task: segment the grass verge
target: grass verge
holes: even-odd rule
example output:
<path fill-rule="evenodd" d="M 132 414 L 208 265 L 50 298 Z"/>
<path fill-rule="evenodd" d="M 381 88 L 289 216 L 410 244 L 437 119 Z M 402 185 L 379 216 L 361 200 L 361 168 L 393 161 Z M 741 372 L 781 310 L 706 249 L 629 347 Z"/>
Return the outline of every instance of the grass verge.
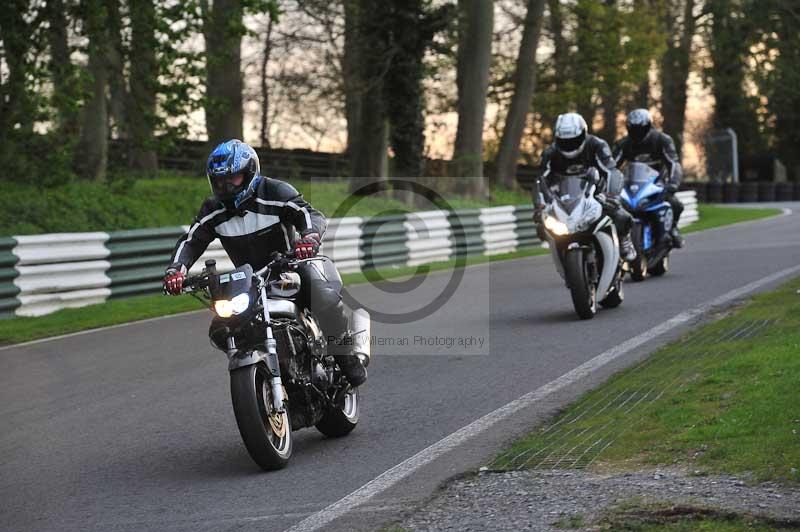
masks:
<path fill-rule="evenodd" d="M 17 343 L 64 334 L 139 320 L 202 309 L 203 305 L 193 297 L 166 297 L 162 295 L 146 295 L 121 299 L 113 299 L 101 304 L 72 309 L 65 309 L 40 317 L 19 317 L 0 320 L 0 345 Z M 402 267 L 343 274 L 343 282 L 348 286 L 387 279 L 406 277 L 411 275 L 450 269 L 456 265 L 455 258 L 451 260 L 427 264 L 419 267 Z M 465 266 L 470 266 L 490 262 L 528 257 L 547 253 L 546 249 L 532 248 L 509 253 L 487 256 L 483 255 L 467 257 Z"/>
<path fill-rule="evenodd" d="M 774 208 L 740 208 L 706 204 L 700 204 L 698 205 L 700 219 L 682 229 L 682 233 L 689 233 L 726 225 L 755 220 L 780 214 L 782 210 Z"/>
<path fill-rule="evenodd" d="M 800 279 L 795 279 L 776 291 L 760 295 L 729 316 L 704 326 L 657 352 L 641 363 L 616 375 L 609 382 L 585 395 L 545 427 L 517 441 L 491 465 L 497 469 L 536 467 L 586 467 L 595 462 L 614 469 L 638 468 L 644 465 L 683 465 L 698 474 L 717 472 L 747 475 L 755 481 L 773 480 L 790 483 L 800 483 L 800 404 L 797 400 L 797 385 L 800 375 Z M 538 459 L 546 455 L 568 457 L 558 462 Z M 583 452 L 584 459 L 574 461 Z"/>

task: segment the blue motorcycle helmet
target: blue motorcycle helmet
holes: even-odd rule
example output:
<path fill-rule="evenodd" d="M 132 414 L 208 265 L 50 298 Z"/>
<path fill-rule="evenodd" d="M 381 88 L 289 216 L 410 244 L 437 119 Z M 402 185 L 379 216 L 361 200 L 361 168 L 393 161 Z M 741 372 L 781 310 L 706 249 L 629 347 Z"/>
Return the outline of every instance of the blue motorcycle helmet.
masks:
<path fill-rule="evenodd" d="M 207 160 L 206 173 L 212 193 L 216 199 L 229 209 L 236 208 L 252 193 L 261 177 L 259 159 L 254 149 L 249 145 L 237 139 L 233 139 L 220 144 L 213 149 Z"/>

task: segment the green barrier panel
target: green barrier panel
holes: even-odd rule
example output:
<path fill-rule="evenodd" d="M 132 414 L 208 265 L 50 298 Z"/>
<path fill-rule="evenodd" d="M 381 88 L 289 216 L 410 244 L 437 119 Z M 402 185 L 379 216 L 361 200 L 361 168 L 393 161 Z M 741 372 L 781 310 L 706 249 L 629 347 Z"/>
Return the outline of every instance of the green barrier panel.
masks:
<path fill-rule="evenodd" d="M 111 281 L 111 297 L 114 298 L 132 295 L 159 292 L 164 271 L 177 240 L 185 232 L 181 226 L 149 229 L 110 232 L 108 243 L 110 266 L 107 274 Z"/>
<path fill-rule="evenodd" d="M 535 247 L 541 244 L 541 242 L 536 234 L 535 225 L 533 221 L 533 214 L 534 210 L 531 205 L 516 206 L 514 212 L 516 223 L 516 230 L 518 241 L 518 247 L 523 248 Z"/>
<path fill-rule="evenodd" d="M 453 211 L 449 213 L 447 217 L 451 227 L 451 239 L 454 257 L 481 254 L 485 251 L 485 244 L 482 237 L 483 229 L 480 219 L 480 209 L 468 209 L 470 210 Z"/>
<path fill-rule="evenodd" d="M 19 259 L 13 252 L 14 247 L 17 245 L 17 241 L 12 237 L 2 237 L 0 240 L 0 317 L 10 317 L 14 315 L 14 310 L 20 306 L 20 302 L 16 296 L 20 291 L 13 281 L 17 278 L 19 274 L 15 267 Z"/>
<path fill-rule="evenodd" d="M 406 219 L 406 215 L 393 215 L 372 218 L 363 222 L 361 226 L 362 233 L 361 238 L 361 249 L 363 253 L 363 269 L 373 269 L 377 267 L 389 265 L 406 265 L 408 260 L 409 251 L 406 245 L 407 239 L 407 233 L 404 223 Z"/>

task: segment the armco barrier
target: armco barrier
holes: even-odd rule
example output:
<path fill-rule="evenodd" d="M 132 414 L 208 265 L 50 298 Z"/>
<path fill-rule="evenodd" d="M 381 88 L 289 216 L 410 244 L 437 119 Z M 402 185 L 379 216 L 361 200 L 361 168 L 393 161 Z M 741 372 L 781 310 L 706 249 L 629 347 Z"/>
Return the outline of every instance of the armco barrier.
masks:
<path fill-rule="evenodd" d="M 163 273 L 179 236 L 188 230 L 188 226 L 103 233 L 68 233 L 0 238 L 0 316 L 37 316 L 67 307 L 75 307 L 102 302 L 109 298 L 160 292 Z M 370 218 L 350 217 L 330 220 L 321 251 L 333 258 L 341 272 L 356 272 L 365 269 L 419 265 L 467 255 L 504 253 L 539 245 L 532 219 L 533 211 L 531 204 L 450 211 L 428 211 Z M 192 268 L 192 272 L 200 271 L 206 259 L 215 258 L 220 271 L 232 269 L 233 265 L 216 239 Z M 694 190 L 677 193 L 686 207 L 680 223 L 684 226 L 698 219 L 697 201 Z"/>

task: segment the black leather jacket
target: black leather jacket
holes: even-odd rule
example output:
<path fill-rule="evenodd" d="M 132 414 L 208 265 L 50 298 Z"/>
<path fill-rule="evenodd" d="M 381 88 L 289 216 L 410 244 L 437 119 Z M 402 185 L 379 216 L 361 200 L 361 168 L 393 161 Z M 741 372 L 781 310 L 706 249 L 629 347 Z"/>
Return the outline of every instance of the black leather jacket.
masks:
<path fill-rule="evenodd" d="M 290 184 L 279 180 L 261 177 L 252 195 L 235 210 L 228 210 L 218 201 L 212 197 L 204 202 L 194 222 L 186 233 L 178 240 L 172 255 L 170 268 L 189 269 L 214 239 L 218 238 L 231 260 L 237 267 L 247 263 L 257 270 L 266 265 L 273 251 L 285 252 L 292 249 L 296 236 L 296 229 L 302 235 L 313 232 L 323 235 L 327 225 L 325 217 L 304 200 L 301 194 Z"/>
<path fill-rule="evenodd" d="M 597 187 L 597 193 L 603 192 L 609 197 L 616 197 L 621 189 L 621 176 L 609 147 L 605 141 L 593 135 L 587 135 L 586 145 L 580 155 L 572 159 L 564 157 L 553 144 L 547 147 L 542 154 L 540 165 L 541 176 L 538 180 L 536 190 L 542 192 L 547 198 L 547 190 L 557 183 L 553 180 L 564 174 L 574 174 L 591 167 L 597 168 L 600 175 L 600 182 Z M 534 203 L 540 207 L 538 194 L 534 194 Z"/>
<path fill-rule="evenodd" d="M 668 135 L 652 128 L 640 143 L 635 143 L 628 137 L 623 138 L 614 146 L 614 158 L 619 167 L 626 162 L 635 161 L 646 163 L 663 173 L 667 185 L 672 185 L 676 191 L 681 182 L 683 174 L 673 139 Z"/>

